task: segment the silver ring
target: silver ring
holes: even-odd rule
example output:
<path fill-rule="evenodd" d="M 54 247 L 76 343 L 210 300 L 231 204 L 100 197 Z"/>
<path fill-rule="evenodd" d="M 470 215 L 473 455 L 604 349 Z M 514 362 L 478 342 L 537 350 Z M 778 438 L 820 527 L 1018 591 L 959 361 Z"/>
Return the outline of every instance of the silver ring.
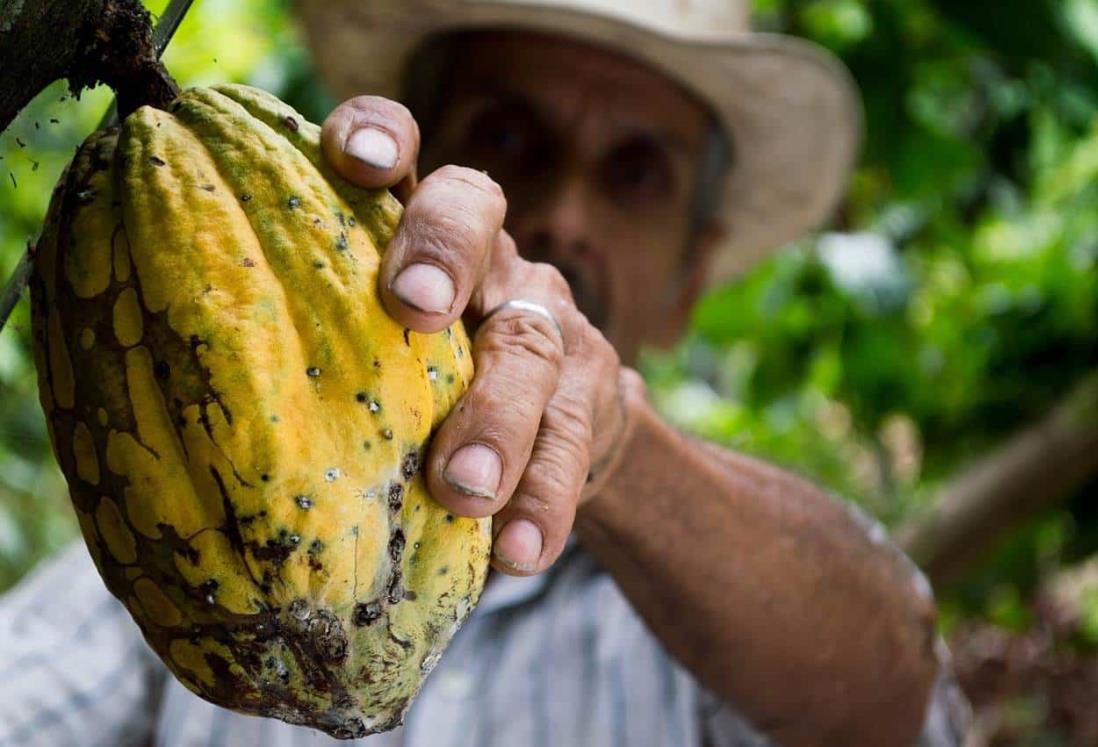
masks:
<path fill-rule="evenodd" d="M 562 341 L 564 340 L 564 333 L 561 325 L 555 316 L 544 306 L 538 303 L 522 299 L 512 299 L 502 303 L 493 309 L 485 316 L 485 321 L 500 312 L 507 310 L 516 310 L 536 314 L 551 322 L 560 336 Z"/>

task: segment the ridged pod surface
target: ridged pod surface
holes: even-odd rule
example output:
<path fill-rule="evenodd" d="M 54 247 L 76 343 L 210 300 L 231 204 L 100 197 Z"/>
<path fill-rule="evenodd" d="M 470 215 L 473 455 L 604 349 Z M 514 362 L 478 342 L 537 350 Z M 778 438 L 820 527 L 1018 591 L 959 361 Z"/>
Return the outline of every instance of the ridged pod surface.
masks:
<path fill-rule="evenodd" d="M 152 647 L 187 688 L 220 706 L 319 728 L 338 738 L 357 737 L 395 727 L 441 652 L 479 597 L 487 573 L 490 522 L 454 517 L 428 497 L 420 470 L 429 436 L 464 391 L 473 373 L 467 337 L 459 324 L 442 334 L 422 335 L 401 328 L 383 312 L 376 288 L 380 256 L 400 218 L 400 205 L 385 191 L 365 191 L 342 182 L 322 161 L 318 129 L 271 95 L 240 85 L 186 90 L 166 112 L 146 106 L 126 118 L 119 129 L 94 134 L 81 148 L 55 193 L 32 280 L 32 309 L 41 401 L 87 546 L 108 588 L 126 605 Z"/>

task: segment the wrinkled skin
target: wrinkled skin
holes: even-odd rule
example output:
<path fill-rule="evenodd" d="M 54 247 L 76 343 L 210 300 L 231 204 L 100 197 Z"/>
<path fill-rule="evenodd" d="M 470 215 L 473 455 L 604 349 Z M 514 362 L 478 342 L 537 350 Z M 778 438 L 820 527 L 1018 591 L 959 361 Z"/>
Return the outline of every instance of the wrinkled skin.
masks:
<path fill-rule="evenodd" d="M 475 329 L 476 376 L 467 395 L 442 426 L 429 456 L 427 480 L 433 496 L 461 516 L 493 516 L 493 565 L 502 572 L 527 576 L 551 565 L 572 529 L 609 572 L 669 652 L 782 745 L 897 745 L 914 743 L 936 670 L 933 602 L 893 546 L 873 541 L 843 507 L 816 487 L 776 467 L 681 436 L 648 406 L 638 377 L 628 368 L 642 343 L 667 344 L 677 337 L 704 278 L 706 257 L 723 229 L 714 221 L 692 234 L 688 207 L 706 119 L 700 106 L 662 75 L 623 57 L 562 39 L 515 33 L 482 34 L 471 37 L 456 57 L 454 79 L 423 154 L 425 179 L 416 181 L 420 129 L 400 104 L 368 96 L 351 99 L 335 110 L 324 124 L 324 154 L 345 177 L 363 186 L 395 185 L 408 209 L 381 270 L 385 308 L 400 323 L 424 332 L 441 329 L 463 315 Z M 561 330 L 537 314 L 517 310 L 489 313 L 514 297 L 539 302 L 556 316 Z"/>

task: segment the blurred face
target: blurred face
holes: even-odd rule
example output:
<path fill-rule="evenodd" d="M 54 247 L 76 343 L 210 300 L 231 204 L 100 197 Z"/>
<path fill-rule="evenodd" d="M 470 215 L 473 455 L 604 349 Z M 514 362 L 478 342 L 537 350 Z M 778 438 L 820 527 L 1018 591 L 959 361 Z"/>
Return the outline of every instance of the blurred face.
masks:
<path fill-rule="evenodd" d="M 555 264 L 570 282 L 579 308 L 602 330 L 626 362 L 632 362 L 641 343 L 668 344 L 678 336 L 701 281 L 706 250 L 715 238 L 713 230 L 691 237 L 691 220 L 698 164 L 711 124 L 705 108 L 660 73 L 615 54 L 563 39 L 511 32 L 479 34 L 463 41 L 446 102 L 422 149 L 427 171 L 450 162 L 484 170 L 502 186 L 510 204 L 506 226 L 525 259 Z"/>

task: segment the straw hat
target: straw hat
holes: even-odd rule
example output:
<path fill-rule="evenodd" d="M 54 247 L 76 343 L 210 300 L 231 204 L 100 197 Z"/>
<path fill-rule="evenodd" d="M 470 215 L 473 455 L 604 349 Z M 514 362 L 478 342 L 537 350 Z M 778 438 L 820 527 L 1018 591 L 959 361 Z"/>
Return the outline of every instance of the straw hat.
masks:
<path fill-rule="evenodd" d="M 442 33 L 483 28 L 512 28 L 558 34 L 593 42 L 642 61 L 672 77 L 711 106 L 725 126 L 733 144 L 734 160 L 720 212 L 730 236 L 714 257 L 711 284 L 740 273 L 784 243 L 804 235 L 825 220 L 838 201 L 856 155 L 861 125 L 860 100 L 849 74 L 839 61 L 818 46 L 797 38 L 750 31 L 748 0 L 298 0 L 298 7 L 320 71 L 340 97 L 366 93 L 399 98 L 407 63 L 428 39 Z"/>

